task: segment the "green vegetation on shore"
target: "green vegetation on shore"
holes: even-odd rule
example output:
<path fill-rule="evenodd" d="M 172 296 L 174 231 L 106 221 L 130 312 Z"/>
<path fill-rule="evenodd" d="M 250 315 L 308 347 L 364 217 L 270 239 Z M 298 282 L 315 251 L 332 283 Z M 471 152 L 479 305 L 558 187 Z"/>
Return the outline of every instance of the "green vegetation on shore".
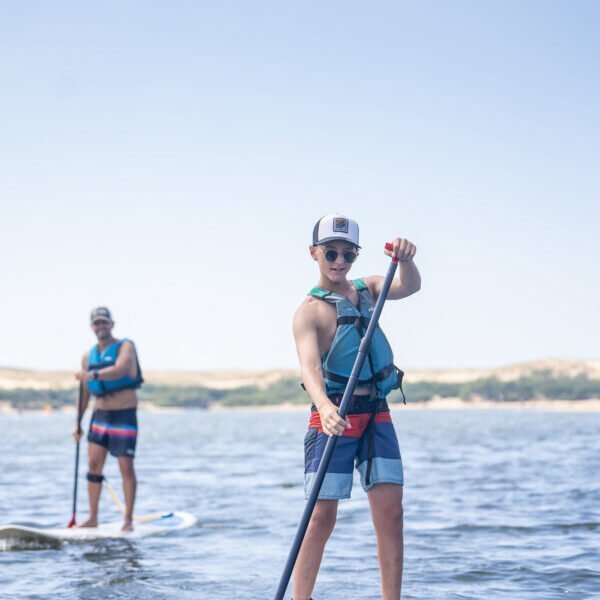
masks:
<path fill-rule="evenodd" d="M 426 402 L 434 398 L 444 398 L 457 397 L 468 402 L 477 399 L 499 402 L 529 401 L 538 398 L 575 400 L 600 398 L 600 380 L 590 379 L 585 374 L 572 377 L 554 375 L 549 371 L 535 371 L 529 375 L 508 381 L 502 381 L 495 377 L 484 378 L 468 382 L 452 383 L 425 381 L 404 384 L 404 389 L 408 402 Z M 229 389 L 218 389 L 196 386 L 184 387 L 146 384 L 140 392 L 140 400 L 164 407 L 207 408 L 214 404 L 228 407 L 243 406 L 275 405 L 283 403 L 304 404 L 309 400 L 296 378 L 283 378 L 263 389 L 256 386 L 248 386 Z M 0 402 L 6 402 L 15 408 L 39 409 L 48 406 L 55 408 L 76 404 L 76 390 L 34 389 L 16 389 L 12 390 L 0 390 Z M 402 402 L 400 391 L 395 391 L 389 398 L 391 402 Z"/>
<path fill-rule="evenodd" d="M 419 402 L 428 401 L 435 397 L 457 397 L 465 401 L 480 399 L 497 402 L 506 402 L 525 401 L 541 398 L 557 400 L 580 400 L 600 397 L 600 380 L 590 379 L 585 375 L 579 375 L 574 377 L 556 376 L 549 371 L 535 371 L 530 374 L 513 380 L 502 381 L 495 377 L 483 378 L 468 382 L 455 383 L 433 382 L 423 381 L 405 385 L 405 391 L 408 401 Z M 391 402 L 397 402 L 401 400 L 399 392 L 393 392 Z"/>

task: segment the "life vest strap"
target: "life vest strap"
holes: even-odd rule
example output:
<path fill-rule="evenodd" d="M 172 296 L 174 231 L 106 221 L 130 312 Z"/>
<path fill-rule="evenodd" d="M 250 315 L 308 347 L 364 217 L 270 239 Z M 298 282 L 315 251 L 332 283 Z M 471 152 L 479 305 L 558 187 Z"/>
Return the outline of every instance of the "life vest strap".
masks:
<path fill-rule="evenodd" d="M 403 389 L 402 385 L 403 381 L 404 373 L 402 370 L 397 367 L 395 367 L 397 372 L 397 378 L 398 388 L 400 391 L 402 395 L 403 399 L 403 404 L 406 405 L 406 398 Z"/>
<path fill-rule="evenodd" d="M 367 328 L 370 321 L 370 319 L 363 316 L 340 316 L 337 320 L 337 325 L 357 324 L 357 322 L 363 327 Z M 362 338 L 362 332 L 359 332 Z"/>
<path fill-rule="evenodd" d="M 332 304 L 336 304 L 344 299 L 346 297 L 339 294 L 323 288 L 315 287 L 310 290 L 308 295 L 312 296 L 316 298 L 320 299 Z"/>
<path fill-rule="evenodd" d="M 375 374 L 373 378 L 366 380 L 358 380 L 356 385 L 371 385 L 379 381 L 385 380 L 392 373 L 396 370 L 397 376 L 397 383 L 403 399 L 403 403 L 406 404 L 406 399 L 402 385 L 404 372 L 397 367 L 392 363 L 391 363 Z M 325 378 L 335 383 L 345 384 L 349 381 L 349 377 L 345 377 L 328 371 L 323 372 Z M 301 384 L 304 389 L 303 383 Z"/>
<path fill-rule="evenodd" d="M 342 376 L 331 372 L 323 370 L 323 373 L 326 379 L 328 379 L 334 383 L 345 384 L 349 381 L 349 377 Z M 356 385 L 361 385 L 372 384 L 374 380 L 372 378 L 365 380 L 358 380 Z"/>
<path fill-rule="evenodd" d="M 372 377 L 368 379 L 364 380 L 358 380 L 358 383 L 361 384 L 371 383 L 381 381 L 385 379 L 396 369 L 397 369 L 393 363 L 391 363 L 385 367 L 378 372 Z M 346 383 L 349 381 L 349 377 L 342 376 L 328 371 L 323 371 L 326 378 L 336 383 Z"/>
<path fill-rule="evenodd" d="M 375 382 L 381 381 L 387 378 L 396 368 L 394 364 L 390 363 L 385 367 L 375 374 L 373 378 Z"/>
<path fill-rule="evenodd" d="M 375 453 L 375 413 L 374 411 L 370 418 L 364 434 L 367 439 L 367 467 L 365 477 L 365 482 L 368 487 L 371 482 L 371 475 L 373 460 Z"/>

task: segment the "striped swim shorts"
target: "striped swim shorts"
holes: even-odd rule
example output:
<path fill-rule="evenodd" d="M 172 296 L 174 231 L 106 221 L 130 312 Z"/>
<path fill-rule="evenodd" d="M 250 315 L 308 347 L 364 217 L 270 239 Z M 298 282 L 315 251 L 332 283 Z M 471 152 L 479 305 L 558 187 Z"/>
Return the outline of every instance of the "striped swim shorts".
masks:
<path fill-rule="evenodd" d="M 404 484 L 403 468 L 399 445 L 386 400 L 382 399 L 373 400 L 368 396 L 353 396 L 346 419 L 350 421 L 352 428 L 346 430 L 337 440 L 318 499 L 341 499 L 350 498 L 353 480 L 353 472 L 355 465 L 359 472 L 362 486 L 366 492 L 379 483 Z M 307 499 L 315 478 L 319 463 L 329 436 L 323 432 L 318 410 L 312 405 L 308 431 L 304 440 L 305 456 L 305 495 Z M 330 398 L 335 404 L 339 405 L 341 397 L 336 396 Z"/>
<path fill-rule="evenodd" d="M 137 425 L 137 408 L 130 408 L 119 410 L 94 410 L 91 421 L 88 436 L 88 442 L 97 444 L 108 449 L 111 454 L 116 457 L 123 456 L 134 458 L 135 452 L 138 428 Z"/>

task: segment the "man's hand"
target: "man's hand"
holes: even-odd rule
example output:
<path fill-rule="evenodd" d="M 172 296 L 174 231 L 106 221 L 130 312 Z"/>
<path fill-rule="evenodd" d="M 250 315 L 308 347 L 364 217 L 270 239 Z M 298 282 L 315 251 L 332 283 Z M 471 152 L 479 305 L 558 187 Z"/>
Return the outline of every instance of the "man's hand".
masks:
<path fill-rule="evenodd" d="M 350 429 L 351 427 L 350 422 L 341 418 L 338 413 L 338 407 L 331 402 L 330 402 L 319 410 L 319 413 L 323 430 L 328 436 L 336 435 L 341 436 L 346 428 Z"/>
<path fill-rule="evenodd" d="M 74 375 L 77 380 L 83 383 L 85 383 L 89 380 L 93 378 L 93 373 L 88 371 L 82 371 L 76 372 Z"/>
<path fill-rule="evenodd" d="M 81 428 L 76 426 L 75 430 L 74 430 L 72 435 L 76 442 L 79 443 L 83 434 L 83 432 Z"/>
<path fill-rule="evenodd" d="M 413 259 L 416 253 L 416 246 L 406 239 L 397 237 L 391 243 L 393 248 L 392 250 L 384 249 L 384 253 L 388 256 L 395 258 L 403 262 L 408 261 Z"/>

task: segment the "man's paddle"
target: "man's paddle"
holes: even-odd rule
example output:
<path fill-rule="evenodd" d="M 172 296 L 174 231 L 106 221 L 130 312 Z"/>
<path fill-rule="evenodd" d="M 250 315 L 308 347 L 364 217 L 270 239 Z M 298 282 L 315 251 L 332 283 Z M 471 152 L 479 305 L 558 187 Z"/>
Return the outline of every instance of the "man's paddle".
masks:
<path fill-rule="evenodd" d="M 173 515 L 172 512 L 164 512 L 160 513 L 152 513 L 140 516 L 136 516 L 132 519 L 136 522 L 142 523 L 155 521 L 159 519 L 163 519 Z M 103 474 L 102 478 L 105 485 L 117 508 L 124 514 L 126 513 L 126 508 L 118 496 L 113 487 Z"/>
<path fill-rule="evenodd" d="M 79 438 L 76 442 L 75 469 L 74 478 L 73 500 L 72 517 L 67 527 L 70 528 L 76 525 L 76 515 L 77 493 L 78 473 L 80 441 Z M 77 432 L 81 432 L 82 409 L 83 397 L 83 383 L 80 381 L 79 389 L 77 411 Z"/>
<path fill-rule="evenodd" d="M 319 495 L 338 436 L 330 436 L 327 441 L 304 511 L 276 592 L 275 600 L 283 600 L 304 538 Z M 398 258 L 392 258 L 391 262 L 384 280 L 381 292 L 378 298 L 364 337 L 361 341 L 355 362 L 338 410 L 339 416 L 345 419 L 348 408 L 355 389 L 365 360 L 368 355 L 372 338 L 396 270 L 398 262 Z M 392 250 L 392 245 L 388 242 L 385 249 Z"/>

